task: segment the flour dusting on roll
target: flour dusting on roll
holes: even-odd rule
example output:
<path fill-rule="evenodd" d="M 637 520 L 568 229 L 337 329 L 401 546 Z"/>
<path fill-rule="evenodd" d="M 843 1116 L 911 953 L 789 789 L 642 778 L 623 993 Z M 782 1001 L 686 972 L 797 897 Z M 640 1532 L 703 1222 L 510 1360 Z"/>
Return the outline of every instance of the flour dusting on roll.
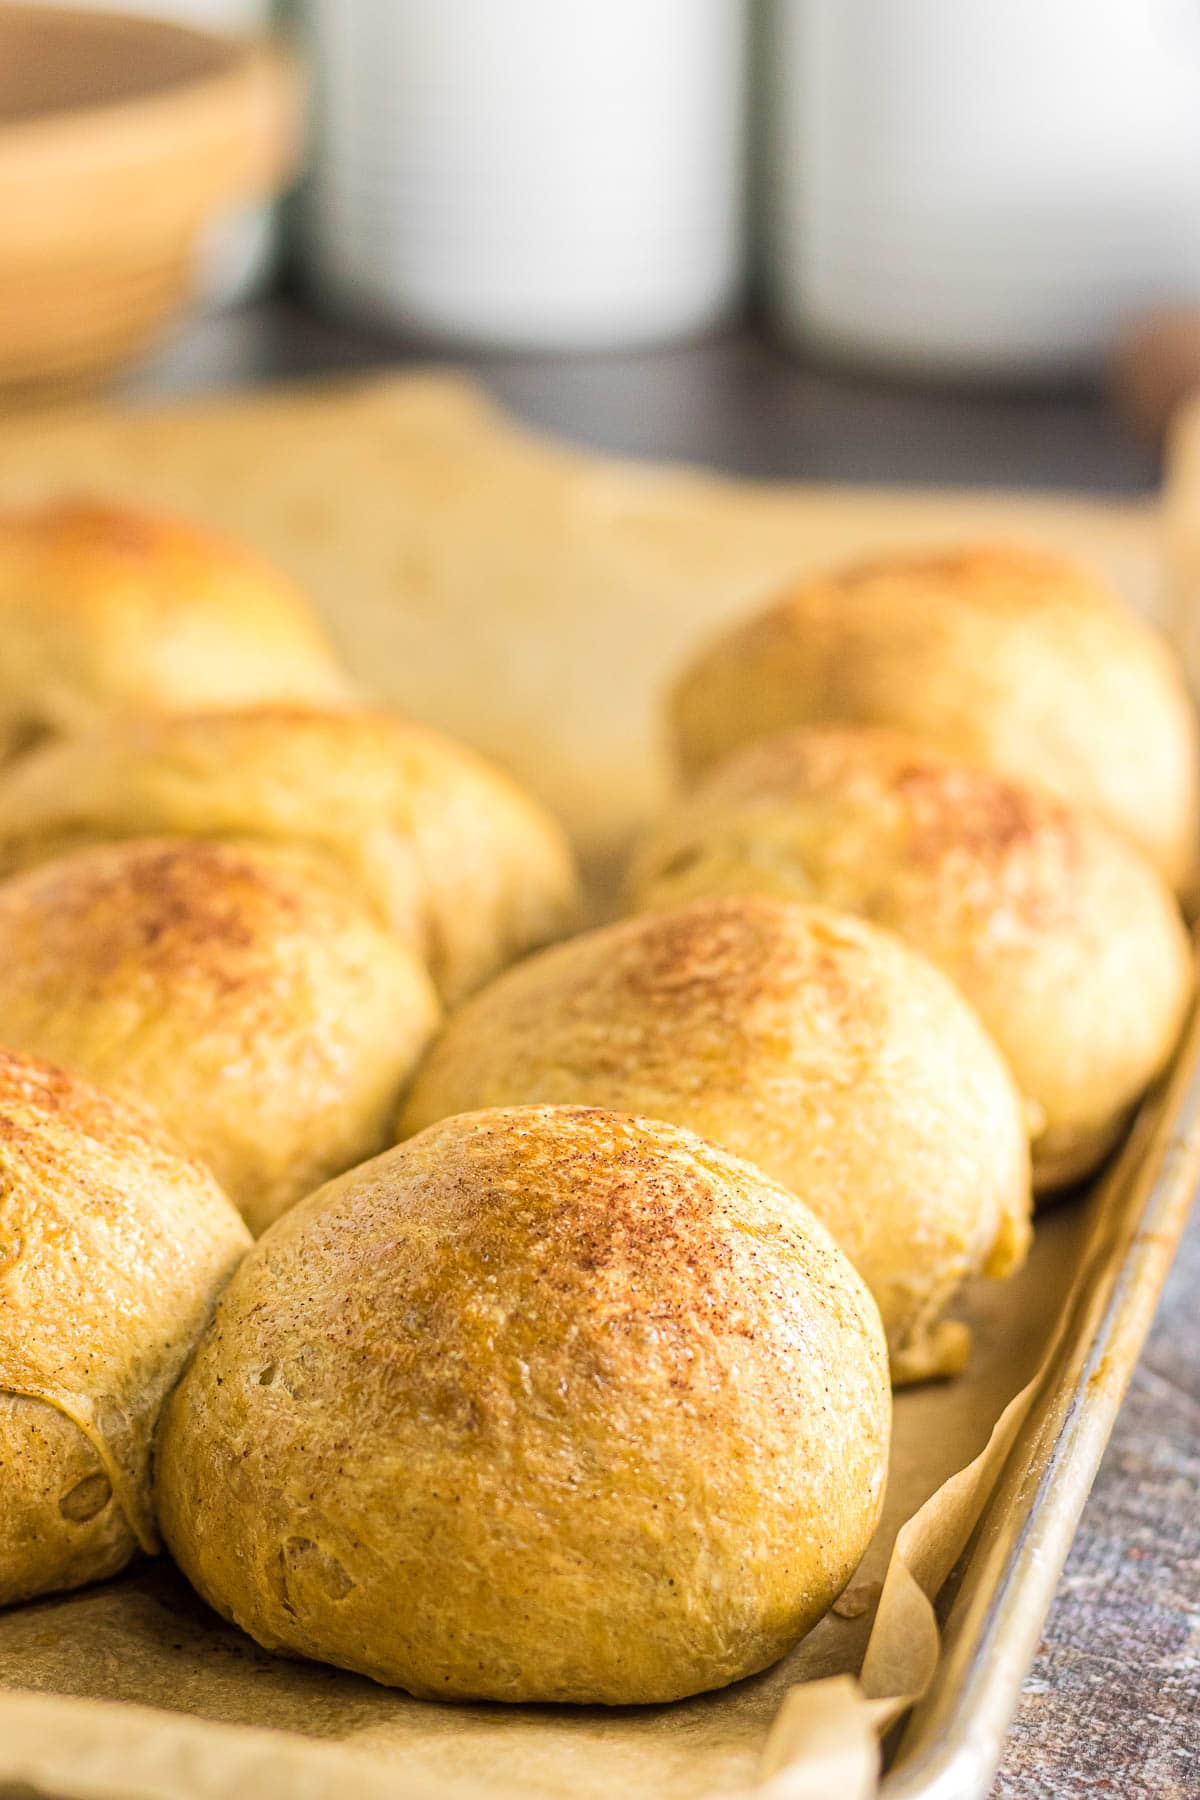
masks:
<path fill-rule="evenodd" d="M 618 923 L 534 956 L 489 986 L 452 1017 L 423 1064 L 401 1115 L 400 1132 L 409 1135 L 443 1116 L 477 1108 L 535 1102 L 589 1104 L 666 1119 L 691 1128 L 756 1163 L 821 1218 L 864 1277 L 880 1306 L 898 1381 L 950 1373 L 963 1365 L 967 1328 L 945 1316 L 967 1277 L 1008 1273 L 1022 1260 L 1029 1234 L 1028 1156 L 1019 1097 L 999 1055 L 970 1010 L 942 975 L 892 936 L 850 916 L 746 895 Z"/>
<path fill-rule="evenodd" d="M 256 1232 L 325 1177 L 380 1149 L 405 1082 L 435 1028 L 440 1009 L 426 972 L 412 951 L 378 924 L 324 864 L 296 850 L 173 840 L 140 840 L 79 851 L 0 883 L 0 1041 L 49 1058 L 107 1088 L 148 1102 L 184 1149 L 206 1160 Z"/>
<path fill-rule="evenodd" d="M 333 1663 L 428 1698 L 625 1704 L 667 1701 L 732 1682 L 777 1660 L 820 1618 L 853 1574 L 880 1517 L 891 1411 L 879 1314 L 861 1281 L 813 1215 L 753 1167 L 673 1125 L 572 1108 L 528 1108 L 453 1118 L 322 1189 L 278 1222 L 244 1262 L 163 1419 L 156 1496 L 165 1539 L 199 1593 L 266 1647 Z"/>
<path fill-rule="evenodd" d="M 679 679 L 671 700 L 672 726 L 682 765 L 693 778 L 745 743 L 795 726 L 839 722 L 881 726 L 908 732 L 954 756 L 1034 783 L 1096 812 L 1143 847 L 1172 886 L 1184 886 L 1195 865 L 1200 824 L 1200 763 L 1195 716 L 1176 657 L 1167 644 L 1086 569 L 1046 552 L 1011 546 L 984 546 L 933 553 L 898 553 L 800 583 L 701 653 Z"/>
<path fill-rule="evenodd" d="M 1130 1109 L 1171 1055 L 1193 987 L 1190 946 L 1173 897 L 1143 853 L 1097 818 L 1023 783 L 953 761 L 913 738 L 864 728 L 814 727 L 751 745 L 707 776 L 650 831 L 630 870 L 629 897 L 640 908 L 672 908 L 703 895 L 754 893 L 821 903 L 862 915 L 894 931 L 941 968 L 970 1001 L 1008 1061 L 1025 1101 L 1036 1186 L 1044 1192 L 1080 1179 L 1094 1169 L 1124 1128 Z"/>

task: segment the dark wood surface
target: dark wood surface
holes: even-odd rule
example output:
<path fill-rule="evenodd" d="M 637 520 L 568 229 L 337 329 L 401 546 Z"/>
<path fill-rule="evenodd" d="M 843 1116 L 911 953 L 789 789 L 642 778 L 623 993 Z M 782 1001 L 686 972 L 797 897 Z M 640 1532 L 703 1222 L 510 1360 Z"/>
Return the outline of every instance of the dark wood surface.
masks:
<path fill-rule="evenodd" d="M 781 353 L 749 330 L 732 330 L 699 344 L 620 355 L 554 356 L 478 355 L 402 345 L 378 332 L 351 329 L 320 318 L 295 301 L 278 301 L 195 322 L 124 385 L 130 397 L 157 399 L 213 386 L 232 387 L 422 361 L 456 361 L 475 370 L 499 399 L 531 423 L 611 454 L 690 461 L 759 478 L 846 482 L 1082 489 L 1098 493 L 1146 493 L 1158 478 L 1154 458 L 1106 416 L 1092 393 L 1077 389 L 1040 394 L 918 386 L 846 372 L 817 369 Z"/>
<path fill-rule="evenodd" d="M 1200 1212 L 1198 1208 L 1098 1477 L 1012 1730 L 993 1795 L 1004 1800 L 1191 1800 L 1200 1795 Z M 464 358 L 502 400 L 524 419 L 593 447 L 621 454 L 682 459 L 766 478 L 1076 489 L 1111 494 L 1151 492 L 1158 476 L 1154 458 L 1125 434 L 1094 395 L 1082 391 L 1013 394 L 913 387 L 845 372 L 821 371 L 778 353 L 751 332 L 736 331 L 702 344 L 624 356 Z M 380 336 L 325 323 L 292 301 L 265 304 L 193 324 L 125 386 L 133 400 L 373 367 L 429 356 Z"/>

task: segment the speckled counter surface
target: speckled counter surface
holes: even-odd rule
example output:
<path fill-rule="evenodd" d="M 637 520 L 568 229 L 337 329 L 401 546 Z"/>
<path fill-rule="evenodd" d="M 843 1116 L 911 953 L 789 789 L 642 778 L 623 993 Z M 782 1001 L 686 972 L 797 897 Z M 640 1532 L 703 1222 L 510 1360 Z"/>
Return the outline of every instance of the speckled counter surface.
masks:
<path fill-rule="evenodd" d="M 1075 1800 L 1110 1794 L 1120 1800 L 1191 1800 L 1200 1793 L 1200 1209 L 1196 1209 L 1168 1282 L 1150 1341 L 1138 1366 L 1083 1518 L 1009 1738 L 993 1793 L 997 1800 Z"/>
<path fill-rule="evenodd" d="M 1010 1737 L 993 1794 L 1006 1800 L 1061 1800 L 1109 1794 L 1121 1800 L 1183 1800 L 1200 1796 L 1200 1214 L 1197 1208 L 1091 1498 Z M 469 359 L 497 396 L 527 420 L 598 448 L 624 454 L 685 459 L 759 476 L 825 480 L 1070 488 L 1111 494 L 1148 492 L 1157 478 L 1153 460 L 1123 435 L 1093 396 L 1081 392 L 1011 395 L 914 388 L 863 377 L 816 371 L 777 354 L 750 332 L 736 331 L 693 347 L 619 357 L 494 357 Z M 275 302 L 193 325 L 127 385 L 133 400 L 405 361 L 405 349 L 385 339 L 325 324 L 293 302 Z"/>

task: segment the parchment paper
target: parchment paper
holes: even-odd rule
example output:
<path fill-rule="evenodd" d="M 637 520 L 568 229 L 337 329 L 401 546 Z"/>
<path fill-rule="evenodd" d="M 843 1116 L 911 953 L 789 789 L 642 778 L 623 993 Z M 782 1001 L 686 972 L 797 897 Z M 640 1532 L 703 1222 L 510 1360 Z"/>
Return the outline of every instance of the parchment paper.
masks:
<path fill-rule="evenodd" d="M 1158 516 L 1150 506 L 1049 497 L 749 484 L 702 473 L 603 460 L 529 434 L 498 415 L 476 387 L 449 375 L 428 374 L 217 401 L 161 413 L 85 412 L 66 418 L 38 415 L 0 431 L 0 500 L 86 490 L 177 508 L 246 537 L 294 574 L 316 598 L 346 658 L 373 690 L 414 716 L 444 727 L 502 761 L 561 815 L 590 859 L 612 851 L 663 801 L 668 783 L 658 725 L 662 688 L 699 641 L 803 571 L 901 544 L 938 544 L 968 537 L 1026 537 L 1099 563 L 1139 608 L 1158 603 Z"/>
<path fill-rule="evenodd" d="M 0 433 L 0 496 L 86 489 L 171 505 L 240 532 L 289 567 L 314 594 L 356 673 L 392 701 L 479 744 L 535 787 L 570 823 L 595 873 L 598 909 L 616 854 L 662 794 L 666 777 L 654 727 L 659 687 L 699 637 L 797 570 L 897 543 L 980 535 L 1024 536 L 1093 557 L 1144 607 L 1157 599 L 1157 536 L 1150 511 L 1067 501 L 745 487 L 713 477 L 608 464 L 515 432 L 465 385 L 439 376 L 209 405 L 164 415 L 44 417 Z M 771 1732 L 792 1687 L 860 1669 L 898 1527 L 985 1449 L 1002 1412 L 1039 1368 L 1088 1233 L 1091 1202 L 1071 1201 L 1044 1217 L 1028 1267 L 1010 1284 L 983 1284 L 966 1299 L 976 1350 L 964 1378 L 900 1393 L 885 1521 L 840 1608 L 776 1669 L 732 1689 L 671 1707 L 617 1711 L 434 1706 L 331 1670 L 274 1659 L 209 1614 L 166 1563 L 144 1563 L 114 1583 L 0 1614 L 0 1685 L 0 1733 L 0 1779 L 75 1797 L 375 1794 L 657 1800 L 738 1794 L 763 1779 L 774 1800 L 870 1795 L 877 1781 L 873 1723 L 893 1715 L 885 1696 L 917 1692 L 937 1656 L 936 1625 L 925 1597 L 960 1551 L 999 1461 L 1004 1439 L 910 1528 L 864 1675 L 868 1703 L 848 1679 L 799 1691 Z"/>

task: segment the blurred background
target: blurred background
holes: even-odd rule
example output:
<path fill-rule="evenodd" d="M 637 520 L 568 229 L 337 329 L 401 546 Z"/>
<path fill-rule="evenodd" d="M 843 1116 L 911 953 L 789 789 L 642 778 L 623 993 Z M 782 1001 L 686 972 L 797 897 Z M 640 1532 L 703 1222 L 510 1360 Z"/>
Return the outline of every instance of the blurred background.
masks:
<path fill-rule="evenodd" d="M 0 405 L 6 413 L 99 387 L 131 397 L 438 357 L 469 363 L 524 416 L 612 451 L 687 457 L 754 474 L 1134 489 L 1154 483 L 1157 447 L 1175 401 L 1200 382 L 1200 7 L 1195 0 L 614 0 L 587 6 L 540 0 L 127 0 L 123 9 L 0 4 Z"/>

